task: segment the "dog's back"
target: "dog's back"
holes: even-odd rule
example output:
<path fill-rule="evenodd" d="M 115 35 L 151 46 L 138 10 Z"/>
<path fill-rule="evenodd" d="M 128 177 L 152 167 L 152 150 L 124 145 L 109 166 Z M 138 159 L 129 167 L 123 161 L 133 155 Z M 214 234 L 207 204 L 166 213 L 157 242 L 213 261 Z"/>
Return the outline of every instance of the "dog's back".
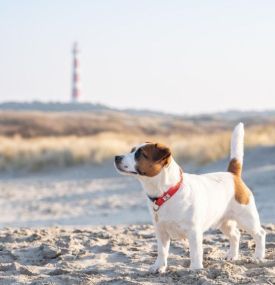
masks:
<path fill-rule="evenodd" d="M 211 173 L 200 175 L 185 174 L 185 187 L 190 189 L 190 193 L 192 193 L 192 203 L 194 203 L 195 215 L 200 217 L 201 221 L 201 227 L 205 230 L 211 227 L 220 227 L 224 221 L 231 219 L 240 219 L 239 216 L 241 210 L 246 208 L 253 212 L 253 216 L 257 216 L 257 212 L 253 195 L 242 179 L 243 150 L 244 132 L 243 124 L 239 123 L 235 128 L 232 134 L 230 160 L 227 172 L 223 172 Z"/>

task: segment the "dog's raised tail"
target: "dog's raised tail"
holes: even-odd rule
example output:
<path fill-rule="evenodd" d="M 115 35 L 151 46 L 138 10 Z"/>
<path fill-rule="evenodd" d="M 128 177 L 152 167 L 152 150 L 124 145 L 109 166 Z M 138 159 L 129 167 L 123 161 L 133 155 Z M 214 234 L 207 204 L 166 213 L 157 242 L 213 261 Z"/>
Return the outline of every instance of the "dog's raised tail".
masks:
<path fill-rule="evenodd" d="M 228 167 L 228 171 L 238 176 L 241 176 L 242 170 L 243 161 L 244 147 L 244 127 L 243 123 L 239 123 L 234 129 L 232 134 L 231 141 L 231 145 L 230 162 Z"/>

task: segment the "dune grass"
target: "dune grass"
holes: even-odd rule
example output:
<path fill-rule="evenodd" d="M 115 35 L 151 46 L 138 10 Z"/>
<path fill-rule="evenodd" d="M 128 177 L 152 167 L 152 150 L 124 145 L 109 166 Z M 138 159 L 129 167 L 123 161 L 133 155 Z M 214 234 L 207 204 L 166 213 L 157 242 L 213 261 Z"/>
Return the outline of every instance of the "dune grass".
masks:
<path fill-rule="evenodd" d="M 230 137 L 231 133 L 228 131 L 221 131 L 213 133 L 190 133 L 190 135 L 184 135 L 170 131 L 172 135 L 166 136 L 162 136 L 141 134 L 125 134 L 122 132 L 103 132 L 99 134 L 86 136 L 55 136 L 24 138 L 20 136 L 8 137 L 4 136 L 0 137 L 0 170 L 15 170 L 26 169 L 30 171 L 37 171 L 47 167 L 66 167 L 74 165 L 87 164 L 99 164 L 107 160 L 112 159 L 114 155 L 124 153 L 130 150 L 132 146 L 141 143 L 145 141 L 160 142 L 164 143 L 171 147 L 174 156 L 178 161 L 191 162 L 198 164 L 204 164 L 228 156 L 230 143 Z M 271 125 L 265 126 L 251 126 L 246 129 L 245 143 L 247 147 L 264 146 L 275 145 L 275 128 Z"/>

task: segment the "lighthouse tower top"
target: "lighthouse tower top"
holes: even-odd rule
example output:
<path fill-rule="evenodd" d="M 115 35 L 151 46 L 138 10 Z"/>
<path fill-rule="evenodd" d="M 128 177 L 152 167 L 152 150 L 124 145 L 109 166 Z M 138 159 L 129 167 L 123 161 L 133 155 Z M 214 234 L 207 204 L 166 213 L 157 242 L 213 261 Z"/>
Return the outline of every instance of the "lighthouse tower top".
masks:
<path fill-rule="evenodd" d="M 76 102 L 79 100 L 80 94 L 80 86 L 79 67 L 79 61 L 78 57 L 79 51 L 77 42 L 76 41 L 73 45 L 72 54 L 73 52 L 73 56 L 72 75 L 72 87 L 71 94 L 72 102 Z"/>

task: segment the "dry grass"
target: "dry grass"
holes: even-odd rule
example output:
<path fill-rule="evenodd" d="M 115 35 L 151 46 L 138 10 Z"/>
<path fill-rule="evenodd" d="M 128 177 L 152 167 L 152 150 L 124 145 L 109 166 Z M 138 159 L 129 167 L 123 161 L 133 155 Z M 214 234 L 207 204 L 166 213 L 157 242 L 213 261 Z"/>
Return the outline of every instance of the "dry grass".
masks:
<path fill-rule="evenodd" d="M 87 164 L 100 163 L 113 157 L 114 155 L 127 152 L 134 145 L 146 141 L 162 142 L 170 146 L 176 159 L 201 164 L 216 160 L 228 155 L 231 131 L 236 122 L 219 118 L 214 116 L 191 118 L 186 118 L 177 116 L 156 114 L 147 115 L 130 114 L 125 112 L 107 111 L 83 112 L 30 112 L 0 111 L 0 170 L 27 169 L 33 171 L 46 167 L 57 166 L 62 167 L 79 164 Z M 275 117 L 260 119 L 255 117 L 246 120 L 246 146 L 253 147 L 260 145 L 275 145 Z"/>
<path fill-rule="evenodd" d="M 165 143 L 171 147 L 174 155 L 177 160 L 188 162 L 192 161 L 195 163 L 202 164 L 219 159 L 228 155 L 229 151 L 230 135 L 230 131 L 224 131 L 208 134 L 207 133 L 201 134 L 192 133 L 188 136 L 179 134 L 171 131 L 171 136 L 126 134 L 110 132 L 104 132 L 91 136 L 70 136 L 48 137 L 23 138 L 19 136 L 13 137 L 0 137 L 0 170 L 11 170 L 26 169 L 33 171 L 52 166 L 59 167 L 63 167 L 80 164 L 89 164 L 100 163 L 106 160 L 112 159 L 114 155 L 124 153 L 130 150 L 131 146 L 146 141 L 159 141 Z M 260 145 L 275 145 L 275 128 L 271 125 L 265 126 L 251 126 L 246 129 L 246 147 L 254 147 Z"/>
<path fill-rule="evenodd" d="M 27 169 L 33 171 L 49 166 L 65 167 L 78 164 L 91 163 L 100 163 L 123 150 L 124 151 L 129 148 L 127 142 L 118 137 L 111 136 L 107 132 L 106 134 L 86 137 L 66 136 L 68 137 L 46 137 L 32 138 L 28 139 L 19 137 L 14 138 L 0 137 L 0 169 L 2 170 Z"/>
<path fill-rule="evenodd" d="M 144 136 L 148 137 L 153 136 L 169 136 L 172 132 L 176 134 L 186 135 L 195 134 L 201 134 L 206 132 L 211 133 L 227 129 L 231 127 L 227 122 L 214 119 L 205 123 L 205 120 L 193 120 L 177 116 L 167 115 L 138 115 L 112 111 L 96 112 L 67 112 L 58 113 L 52 112 L 48 113 L 42 112 L 30 112 L 0 111 L 0 135 L 9 137 L 20 136 L 25 138 L 46 137 L 53 136 L 57 137 L 70 136 L 93 136 L 99 134 L 108 132 L 117 133 L 122 133 L 126 135 Z"/>

